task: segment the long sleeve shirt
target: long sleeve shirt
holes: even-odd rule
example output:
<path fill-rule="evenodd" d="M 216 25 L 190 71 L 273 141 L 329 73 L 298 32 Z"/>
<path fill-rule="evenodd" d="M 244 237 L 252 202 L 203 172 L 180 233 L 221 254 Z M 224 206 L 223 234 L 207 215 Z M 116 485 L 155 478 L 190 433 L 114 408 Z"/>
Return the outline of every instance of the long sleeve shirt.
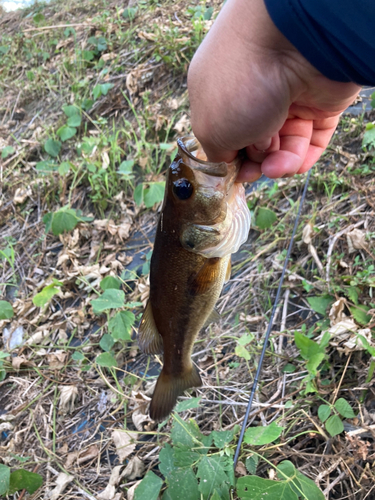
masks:
<path fill-rule="evenodd" d="M 265 4 L 269 14 L 274 23 L 283 34 L 301 53 L 307 60 L 325 76 L 333 80 L 343 82 L 354 82 L 361 85 L 375 85 L 375 0 L 265 0 Z"/>

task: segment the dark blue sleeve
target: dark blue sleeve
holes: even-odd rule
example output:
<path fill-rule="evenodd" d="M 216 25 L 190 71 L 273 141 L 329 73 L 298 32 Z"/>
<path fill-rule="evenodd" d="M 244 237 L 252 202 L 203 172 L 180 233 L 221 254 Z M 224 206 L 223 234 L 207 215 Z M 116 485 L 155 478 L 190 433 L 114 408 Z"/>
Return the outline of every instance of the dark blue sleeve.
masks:
<path fill-rule="evenodd" d="M 274 23 L 283 34 L 302 54 L 307 60 L 323 74 L 330 79 L 343 82 L 354 82 L 361 85 L 375 85 L 375 0 L 265 0 L 265 4 L 269 14 Z"/>

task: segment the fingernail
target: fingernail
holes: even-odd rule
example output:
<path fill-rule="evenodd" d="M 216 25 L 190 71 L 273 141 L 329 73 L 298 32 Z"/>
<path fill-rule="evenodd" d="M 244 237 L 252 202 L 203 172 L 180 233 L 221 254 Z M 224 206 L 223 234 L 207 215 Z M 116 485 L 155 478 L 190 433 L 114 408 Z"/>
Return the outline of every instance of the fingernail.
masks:
<path fill-rule="evenodd" d="M 270 147 L 272 142 L 272 137 L 261 142 L 260 143 L 254 144 L 254 148 L 258 151 L 264 153 Z"/>

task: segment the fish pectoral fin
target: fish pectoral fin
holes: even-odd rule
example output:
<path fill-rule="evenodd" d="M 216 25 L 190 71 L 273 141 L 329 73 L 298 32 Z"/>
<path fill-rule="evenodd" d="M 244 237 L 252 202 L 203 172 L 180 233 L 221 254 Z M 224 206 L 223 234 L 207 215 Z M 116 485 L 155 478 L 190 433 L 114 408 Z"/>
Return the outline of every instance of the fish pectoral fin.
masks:
<path fill-rule="evenodd" d="M 209 324 L 218 322 L 221 318 L 221 316 L 219 312 L 214 309 L 213 309 L 206 321 L 203 327 L 204 328 L 208 326 Z"/>
<path fill-rule="evenodd" d="M 182 394 L 184 390 L 193 387 L 199 387 L 203 384 L 201 378 L 195 366 L 192 364 L 190 369 L 186 371 L 180 376 L 172 375 L 165 373 L 164 368 L 161 372 L 157 381 L 151 403 L 149 413 L 152 420 L 160 422 L 166 418 L 172 411 L 177 401 L 178 396 Z"/>
<path fill-rule="evenodd" d="M 138 343 L 140 348 L 143 353 L 150 354 L 159 354 L 163 353 L 163 340 L 157 329 L 154 319 L 151 304 L 149 300 L 147 304 L 142 317 L 138 331 Z"/>
<path fill-rule="evenodd" d="M 220 258 L 209 258 L 211 259 L 206 259 L 203 265 L 199 271 L 194 275 L 192 277 L 188 286 L 189 293 L 192 295 L 200 295 L 205 293 L 209 291 L 217 282 L 220 277 Z"/>

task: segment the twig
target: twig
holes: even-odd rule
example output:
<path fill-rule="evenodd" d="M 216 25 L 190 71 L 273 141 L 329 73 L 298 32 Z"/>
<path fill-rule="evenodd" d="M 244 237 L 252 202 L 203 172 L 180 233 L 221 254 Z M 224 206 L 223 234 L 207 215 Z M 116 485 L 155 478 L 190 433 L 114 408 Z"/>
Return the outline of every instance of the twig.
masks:
<path fill-rule="evenodd" d="M 48 26 L 42 27 L 30 28 L 23 30 L 24 34 L 26 32 L 38 31 L 62 28 L 73 27 L 80 27 L 78 26 L 87 27 L 92 27 L 93 25 L 85 23 L 74 23 L 72 24 L 67 24 Z"/>
<path fill-rule="evenodd" d="M 334 488 L 336 484 L 342 480 L 347 474 L 347 472 L 346 471 L 342 471 L 339 476 L 335 478 L 332 482 L 323 492 L 323 493 L 326 497 L 330 491 Z"/>
<path fill-rule="evenodd" d="M 349 363 L 352 355 L 352 352 L 350 352 L 350 354 L 348 358 L 345 366 L 341 377 L 338 385 L 334 392 L 332 404 L 334 404 L 339 390 L 340 390 L 341 385 L 347 369 Z"/>

